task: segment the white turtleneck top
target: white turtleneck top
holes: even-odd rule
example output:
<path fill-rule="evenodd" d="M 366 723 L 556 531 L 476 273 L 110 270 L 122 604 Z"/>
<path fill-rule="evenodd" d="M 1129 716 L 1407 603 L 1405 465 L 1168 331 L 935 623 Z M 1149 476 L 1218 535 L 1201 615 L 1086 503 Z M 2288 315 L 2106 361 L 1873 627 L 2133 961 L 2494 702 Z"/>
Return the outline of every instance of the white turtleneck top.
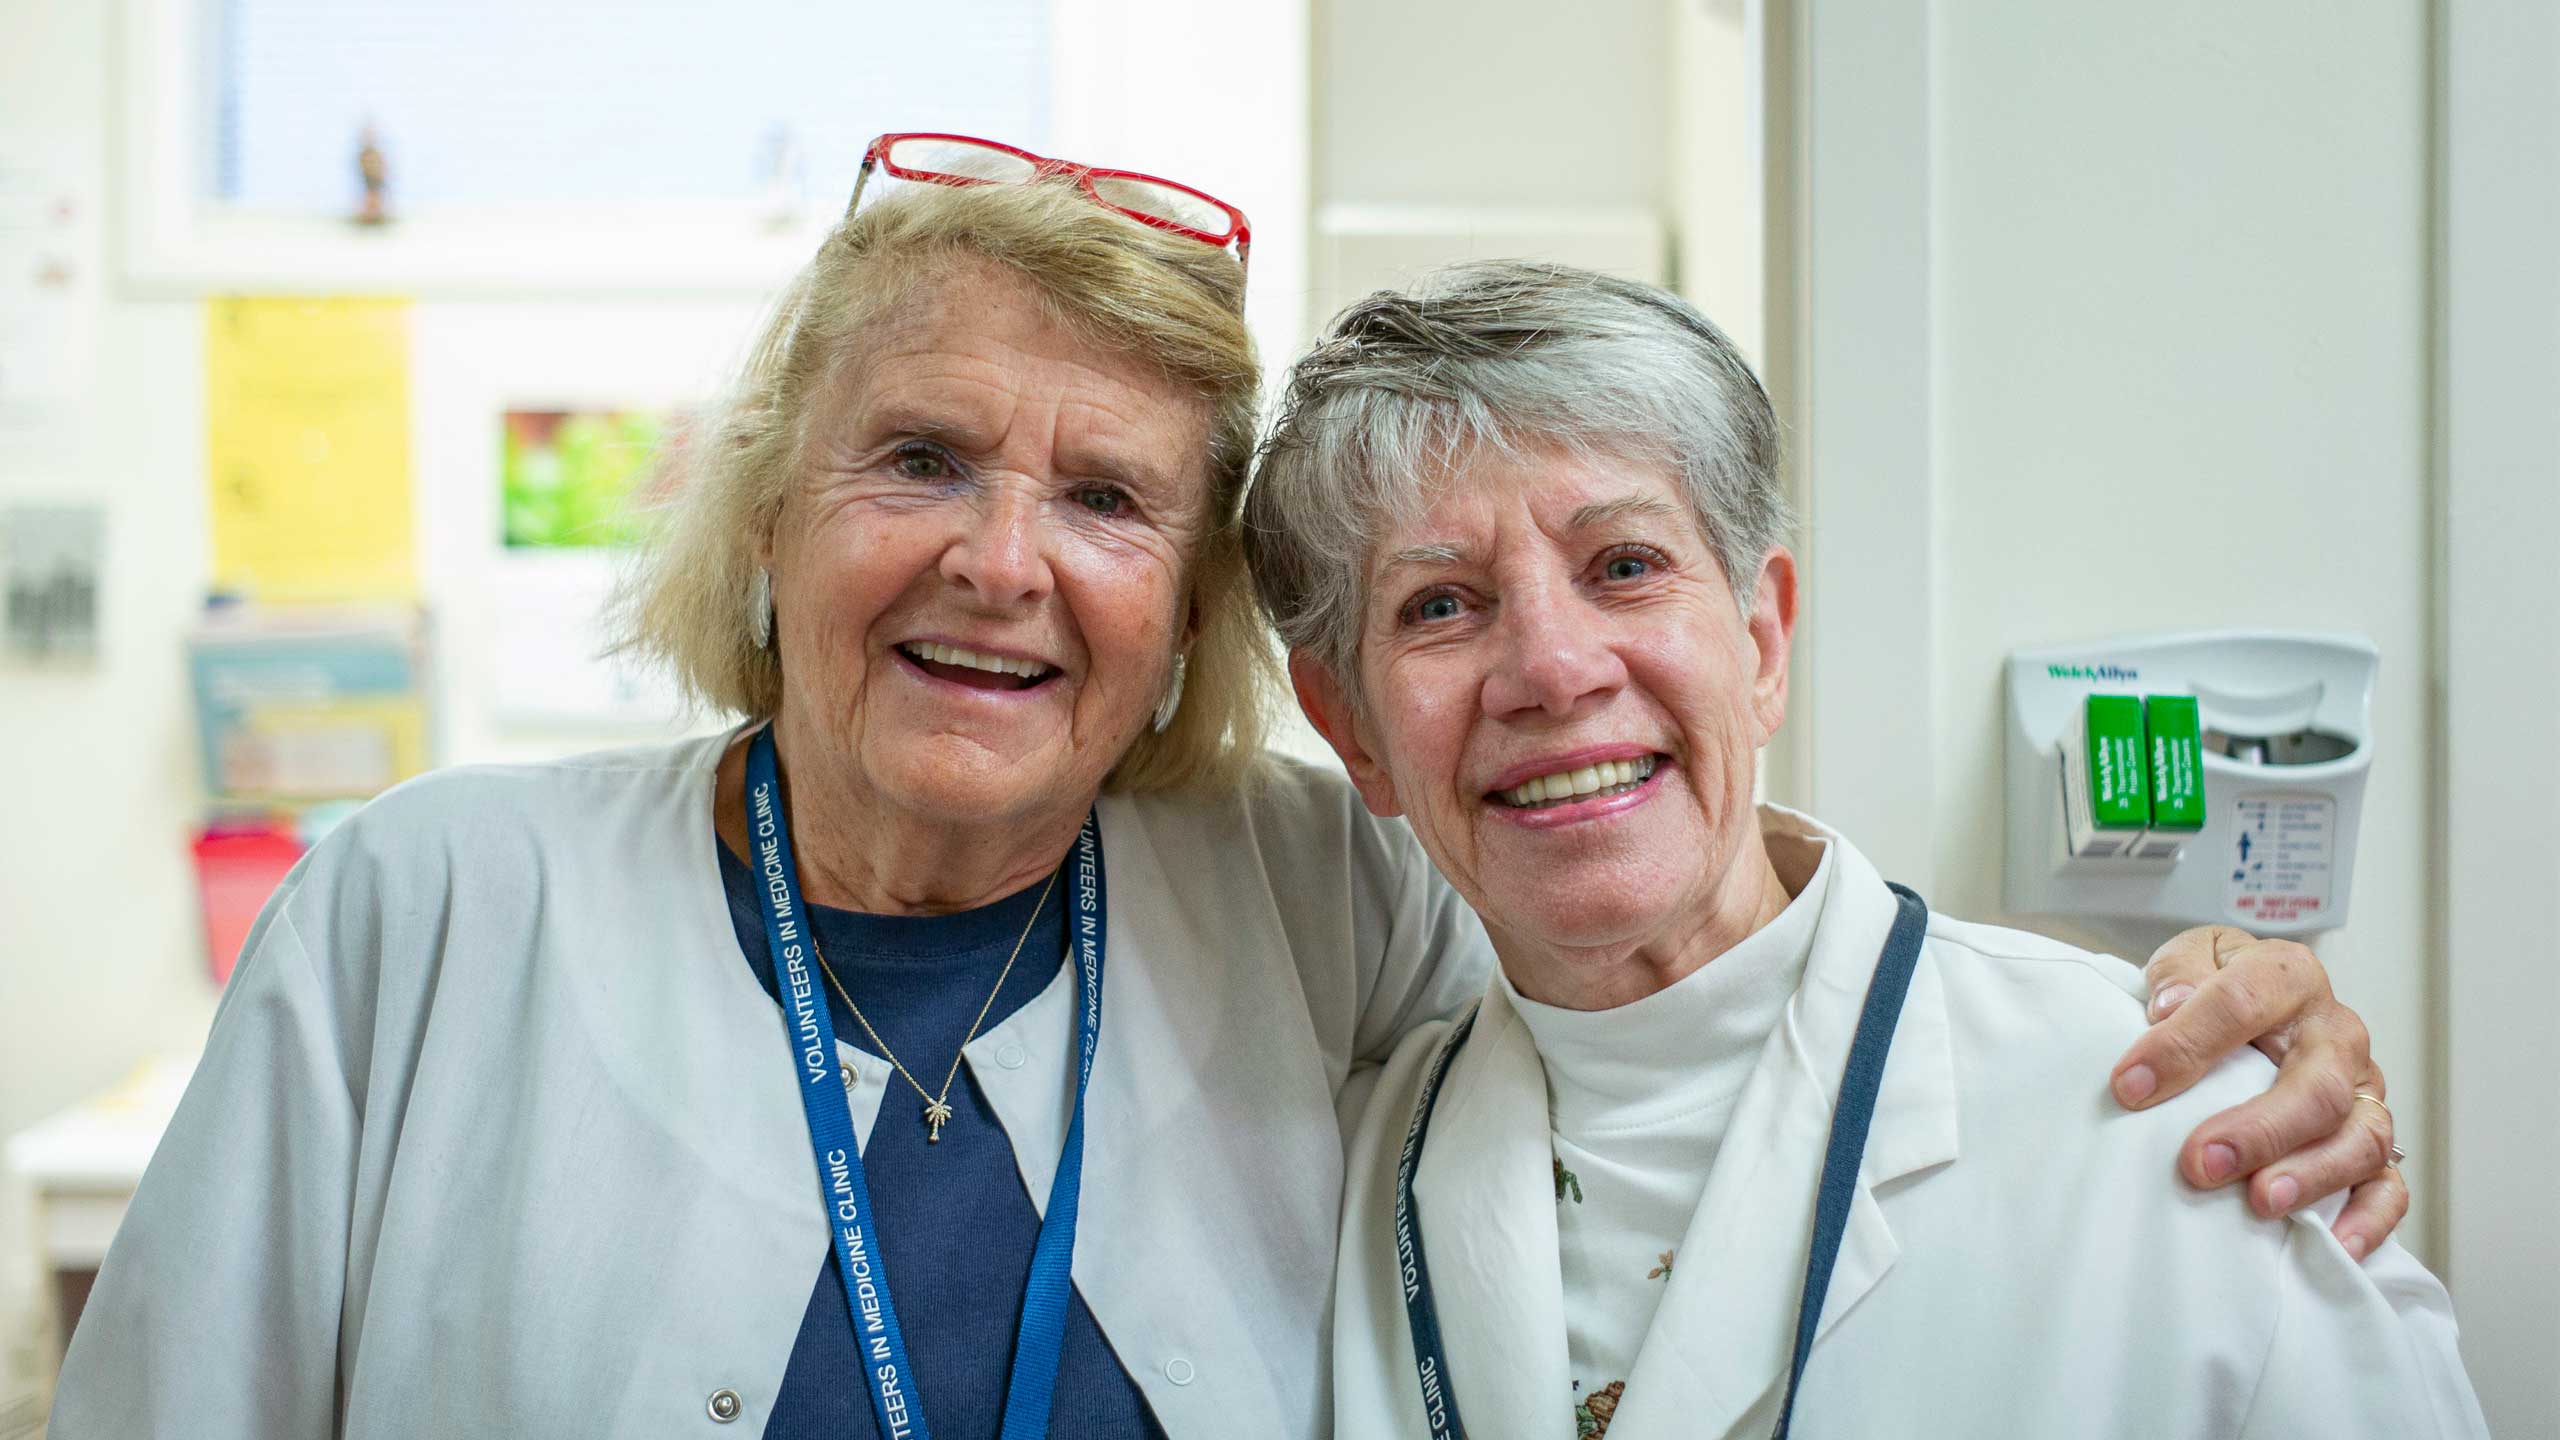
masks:
<path fill-rule="evenodd" d="M 1556 1170 L 1558 1238 L 1578 1440 L 1604 1437 L 1706 1185 L 1736 1103 L 1803 976 L 1832 869 L 1827 845 L 1818 864 L 1774 921 L 1676 983 L 1630 1004 L 1603 1011 L 1574 1011 L 1532 1001 L 1499 979 L 1535 1042 L 1545 1069 Z"/>

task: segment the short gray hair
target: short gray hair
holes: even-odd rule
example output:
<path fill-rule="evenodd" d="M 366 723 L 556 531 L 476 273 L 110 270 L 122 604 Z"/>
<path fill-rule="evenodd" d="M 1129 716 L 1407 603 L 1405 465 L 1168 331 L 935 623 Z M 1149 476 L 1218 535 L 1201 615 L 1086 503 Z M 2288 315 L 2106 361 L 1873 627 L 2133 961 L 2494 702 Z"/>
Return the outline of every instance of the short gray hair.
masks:
<path fill-rule="evenodd" d="M 1415 514 L 1430 490 L 1480 447 L 1514 455 L 1544 447 L 1666 466 L 1676 475 L 1746 614 L 1766 551 L 1783 541 L 1793 524 L 1780 477 L 1779 428 L 1767 395 L 1731 341 L 1698 310 L 1663 289 L 1568 266 L 1526 262 L 1478 262 L 1438 269 L 1408 292 L 1381 291 L 1346 309 L 1291 373 L 1274 428 L 1263 444 L 1245 507 L 1245 544 L 1258 598 L 1286 644 L 1324 662 L 1354 693 L 1368 561 L 1384 525 Z"/>

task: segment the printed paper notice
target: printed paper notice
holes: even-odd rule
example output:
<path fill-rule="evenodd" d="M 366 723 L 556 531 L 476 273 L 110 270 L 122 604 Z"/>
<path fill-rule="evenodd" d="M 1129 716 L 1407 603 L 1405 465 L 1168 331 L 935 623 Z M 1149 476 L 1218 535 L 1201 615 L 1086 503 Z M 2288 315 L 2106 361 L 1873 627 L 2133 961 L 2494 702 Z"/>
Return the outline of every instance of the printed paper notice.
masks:
<path fill-rule="evenodd" d="M 2260 922 L 2294 922 L 2316 919 L 2330 910 L 2336 835 L 2336 805 L 2332 797 L 2311 795 L 2258 795 L 2236 801 L 2237 823 L 2230 853 L 2224 857 L 2231 867 L 2226 885 L 2226 913 L 2243 927 Z"/>
<path fill-rule="evenodd" d="M 226 297 L 209 301 L 206 315 L 210 507 L 215 588 L 265 601 L 413 599 L 416 587 L 410 472 L 408 305 L 387 299 Z"/>
<path fill-rule="evenodd" d="M 100 307 L 100 284 L 91 257 L 99 251 L 95 207 L 85 190 L 65 177 L 77 172 L 58 139 L 40 141 L 21 130 L 0 130 L 0 441 L 39 451 L 48 432 L 77 425 L 78 410 L 91 391 Z"/>

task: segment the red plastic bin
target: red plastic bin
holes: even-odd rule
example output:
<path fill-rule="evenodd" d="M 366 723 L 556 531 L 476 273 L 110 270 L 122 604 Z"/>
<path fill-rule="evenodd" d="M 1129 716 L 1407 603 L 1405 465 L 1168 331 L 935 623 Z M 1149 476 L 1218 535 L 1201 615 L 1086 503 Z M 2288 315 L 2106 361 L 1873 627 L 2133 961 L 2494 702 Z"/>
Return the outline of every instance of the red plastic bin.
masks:
<path fill-rule="evenodd" d="M 206 949 L 209 971 L 217 984 L 226 983 L 258 914 L 306 849 L 289 828 L 268 824 L 215 827 L 200 833 L 192 844 L 204 915 Z"/>

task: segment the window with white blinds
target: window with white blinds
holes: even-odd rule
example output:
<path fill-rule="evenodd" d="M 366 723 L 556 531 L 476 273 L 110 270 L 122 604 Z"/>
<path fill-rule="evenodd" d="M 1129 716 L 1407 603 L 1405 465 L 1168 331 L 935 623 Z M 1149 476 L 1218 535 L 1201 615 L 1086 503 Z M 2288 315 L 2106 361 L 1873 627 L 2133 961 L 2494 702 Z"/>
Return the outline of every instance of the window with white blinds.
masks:
<path fill-rule="evenodd" d="M 857 0 L 676 3 L 672 0 L 209 0 L 205 20 L 206 202 L 235 213 L 337 217 L 353 212 L 362 193 L 356 157 L 369 126 L 387 164 L 389 205 L 396 215 L 594 207 L 620 212 L 657 203 L 840 206 L 871 136 L 892 129 L 984 134 L 1037 150 L 1046 143 L 1051 111 L 1050 0 Z"/>

